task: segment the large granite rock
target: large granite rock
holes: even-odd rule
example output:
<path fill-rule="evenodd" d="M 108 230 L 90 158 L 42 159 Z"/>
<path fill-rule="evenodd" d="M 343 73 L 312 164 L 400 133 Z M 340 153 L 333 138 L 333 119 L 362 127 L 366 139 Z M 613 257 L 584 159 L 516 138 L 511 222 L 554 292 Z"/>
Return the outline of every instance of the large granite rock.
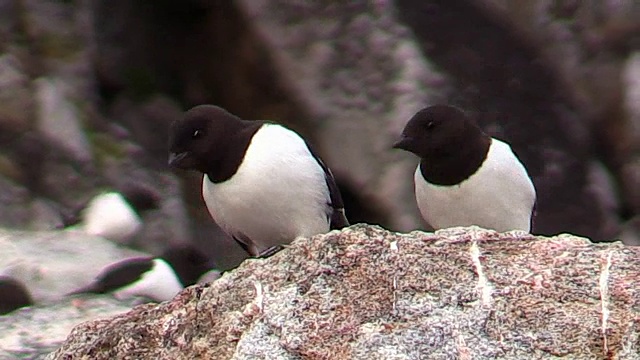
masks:
<path fill-rule="evenodd" d="M 477 228 L 453 228 L 433 233 L 415 232 L 408 234 L 393 233 L 376 226 L 356 225 L 347 229 L 296 241 L 288 248 L 268 259 L 249 260 L 211 284 L 190 287 L 165 304 L 140 306 L 127 313 L 78 325 L 61 347 L 47 359 L 110 359 L 127 357 L 169 359 L 416 359 L 421 358 L 504 359 L 601 358 L 638 359 L 640 351 L 639 333 L 640 249 L 614 244 L 592 244 L 589 240 L 569 235 L 546 238 L 520 233 L 501 234 Z"/>

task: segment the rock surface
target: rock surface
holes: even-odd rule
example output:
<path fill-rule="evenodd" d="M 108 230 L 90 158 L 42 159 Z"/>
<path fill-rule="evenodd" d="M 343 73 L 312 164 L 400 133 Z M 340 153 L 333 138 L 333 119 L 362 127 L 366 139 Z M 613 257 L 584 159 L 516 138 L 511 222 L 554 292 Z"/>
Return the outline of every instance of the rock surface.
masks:
<path fill-rule="evenodd" d="M 81 299 L 67 299 L 44 306 L 38 306 L 22 309 L 5 316 L 0 316 L 0 359 L 44 359 L 46 355 L 59 347 L 73 327 L 80 323 L 99 318 L 108 318 L 125 312 L 131 309 L 131 303 L 119 301 L 112 297 L 100 297 Z"/>
<path fill-rule="evenodd" d="M 546 238 L 520 233 L 501 234 L 477 228 L 453 228 L 434 233 L 415 232 L 408 234 L 392 233 L 376 226 L 356 225 L 342 231 L 295 241 L 291 246 L 268 259 L 249 260 L 211 284 L 190 287 L 165 304 L 138 306 L 128 313 L 78 325 L 61 347 L 47 359 L 109 359 L 129 357 L 167 359 L 415 359 L 421 358 L 498 359 L 606 358 L 638 359 L 640 352 L 640 249 L 619 244 L 592 244 L 589 240 L 569 235 Z"/>
<path fill-rule="evenodd" d="M 640 178 L 640 51 L 635 51 L 627 60 L 624 66 L 622 76 L 624 80 L 625 94 L 624 105 L 627 121 L 623 130 L 626 135 L 623 139 L 624 141 L 621 157 L 624 157 L 621 166 L 621 171 L 623 178 L 623 188 L 626 195 L 625 199 L 634 214 L 640 213 Z"/>

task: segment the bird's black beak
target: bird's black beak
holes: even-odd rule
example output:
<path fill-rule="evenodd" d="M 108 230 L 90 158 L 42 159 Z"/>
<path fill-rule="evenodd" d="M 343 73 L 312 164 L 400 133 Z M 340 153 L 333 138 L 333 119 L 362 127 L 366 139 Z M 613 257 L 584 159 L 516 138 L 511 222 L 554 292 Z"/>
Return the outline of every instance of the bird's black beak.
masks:
<path fill-rule="evenodd" d="M 169 154 L 168 164 L 169 166 L 184 169 L 186 169 L 192 166 L 192 158 L 189 152 L 185 151 L 180 153 L 172 152 Z"/>
<path fill-rule="evenodd" d="M 406 136 L 403 135 L 398 141 L 394 143 L 392 147 L 396 149 L 400 149 L 408 151 L 410 151 L 411 145 L 413 141 L 414 140 L 410 137 Z"/>

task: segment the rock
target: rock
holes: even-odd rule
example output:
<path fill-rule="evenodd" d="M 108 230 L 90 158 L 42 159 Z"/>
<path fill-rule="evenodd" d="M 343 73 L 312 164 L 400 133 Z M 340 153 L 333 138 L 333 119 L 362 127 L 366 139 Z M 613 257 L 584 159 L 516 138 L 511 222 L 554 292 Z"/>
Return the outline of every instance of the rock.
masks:
<path fill-rule="evenodd" d="M 218 270 L 213 269 L 207 272 L 200 277 L 197 281 L 198 284 L 210 283 L 216 280 L 221 277 L 221 272 Z"/>
<path fill-rule="evenodd" d="M 54 228 L 61 225 L 61 219 L 54 206 L 51 202 L 30 196 L 28 189 L 0 176 L 0 202 L 2 205 L 0 208 L 0 227 L 6 227 L 27 230 L 46 230 Z"/>
<path fill-rule="evenodd" d="M 602 212 L 598 216 L 601 220 L 602 232 L 608 234 L 619 234 L 621 226 L 619 215 L 621 212 L 621 206 L 618 192 L 615 185 L 615 181 L 612 175 L 602 163 L 597 161 L 592 161 L 588 167 L 586 193 L 590 195 L 594 202 L 593 210 Z"/>
<path fill-rule="evenodd" d="M 255 29 L 275 63 L 275 69 L 290 97 L 304 109 L 303 116 L 289 120 L 298 128 L 304 129 L 344 189 L 356 193 L 369 207 L 384 209 L 385 223 L 392 228 L 406 230 L 414 229 L 422 224 L 413 196 L 413 173 L 416 160 L 392 150 L 391 146 L 410 117 L 424 105 L 445 100 L 452 87 L 449 79 L 427 59 L 423 57 L 411 32 L 398 18 L 394 4 L 388 1 L 364 2 L 356 4 L 325 2 L 294 3 L 287 1 L 247 1 L 237 1 L 238 7 Z"/>
<path fill-rule="evenodd" d="M 68 231 L 53 231 L 37 232 L 15 231 L 0 229 L 0 274 L 10 276 L 26 284 L 35 303 L 44 303 L 53 302 L 63 298 L 66 294 L 91 282 L 104 266 L 127 257 L 147 255 L 137 251 L 118 247 L 108 240 L 89 236 L 80 232 Z"/>
<path fill-rule="evenodd" d="M 13 359 L 17 358 L 44 359 L 47 354 L 59 347 L 73 327 L 80 323 L 95 319 L 108 317 L 123 313 L 131 309 L 131 303 L 119 301 L 112 297 L 104 296 L 82 299 L 65 299 L 50 305 L 42 306 L 36 306 L 19 310 L 4 316 L 0 316 L 0 359 Z"/>
<path fill-rule="evenodd" d="M 640 15 L 640 3 L 631 1 L 602 1 L 593 3 L 577 1 L 558 1 L 544 0 L 523 4 L 502 0 L 471 0 L 476 7 L 495 19 L 508 24 L 510 34 L 530 39 L 539 55 L 536 61 L 549 64 L 558 83 L 562 84 L 563 92 L 571 98 L 574 110 L 578 115 L 573 126 L 577 131 L 576 124 L 591 127 L 591 152 L 606 164 L 616 181 L 616 187 L 625 203 L 620 213 L 605 213 L 606 209 L 601 206 L 596 212 L 603 215 L 601 220 L 594 220 L 592 226 L 600 229 L 601 238 L 611 238 L 619 233 L 604 230 L 618 228 L 628 215 L 638 214 L 640 207 L 640 194 L 637 189 L 640 177 L 632 177 L 632 163 L 638 161 L 640 138 L 638 134 L 637 103 L 632 97 L 637 97 L 638 71 L 637 49 L 640 36 L 640 23 L 636 20 Z M 610 219 L 613 215 L 618 218 L 616 226 L 612 228 Z M 581 229 L 582 233 L 598 238 L 591 230 L 586 232 Z M 590 194 L 592 184 L 586 186 L 586 197 Z M 570 124 L 563 122 L 560 127 L 572 128 Z M 569 214 L 577 210 L 564 211 Z M 591 205 L 584 208 L 594 209 Z M 564 226 L 569 226 L 566 220 Z"/>
<path fill-rule="evenodd" d="M 158 254 L 171 245 L 179 245 L 189 241 L 189 221 L 182 197 L 182 191 L 178 178 L 170 173 L 145 165 L 148 164 L 146 154 L 139 154 L 138 156 L 104 157 L 102 164 L 102 176 L 116 189 L 121 189 L 131 184 L 147 188 L 155 194 L 159 195 L 159 209 L 146 211 L 142 214 L 143 226 L 140 232 L 127 244 L 153 254 Z M 122 174 L 128 174 L 124 178 Z"/>
<path fill-rule="evenodd" d="M 34 198 L 30 204 L 30 212 L 33 214 L 30 218 L 30 225 L 22 229 L 24 230 L 39 231 L 45 231 L 62 227 L 63 225 L 59 211 L 55 204 L 49 201 L 38 198 Z"/>
<path fill-rule="evenodd" d="M 640 246 L 640 215 L 627 221 L 624 225 L 620 235 L 620 240 L 627 245 L 634 246 Z"/>
<path fill-rule="evenodd" d="M 118 98 L 114 103 L 111 118 L 116 120 L 130 130 L 133 139 L 139 144 L 144 147 L 147 151 L 159 165 L 165 166 L 167 163 L 168 130 L 171 122 L 182 116 L 182 109 L 176 102 L 166 96 L 156 95 L 141 103 L 136 102 L 124 96 Z M 163 131 L 156 131 L 159 129 L 163 129 Z"/>
<path fill-rule="evenodd" d="M 18 20 L 17 18 L 17 12 L 18 4 L 11 0 L 0 0 L 0 45 L 4 45 L 5 42 L 8 42 L 11 33 Z"/>
<path fill-rule="evenodd" d="M 0 177 L 0 199 L 3 205 L 0 208 L 0 223 L 2 226 L 9 227 L 24 228 L 29 226 L 31 213 L 28 205 L 30 201 L 29 191 L 23 187 L 3 177 Z"/>
<path fill-rule="evenodd" d="M 613 238 L 622 218 L 637 216 L 639 170 L 637 153 L 614 144 L 625 143 L 628 149 L 637 146 L 627 112 L 636 111 L 633 101 L 637 62 L 632 42 L 639 4 L 609 0 L 600 3 L 544 0 L 522 4 L 501 0 L 413 0 L 346 2 L 296 2 L 277 0 L 214 2 L 199 0 L 147 4 L 123 0 L 78 2 L 39 0 L 22 2 L 0 0 L 0 174 L 23 187 L 1 212 L 21 221 L 14 224 L 36 230 L 54 223 L 49 207 L 74 208 L 99 191 L 115 189 L 130 170 L 136 170 L 135 181 L 158 182 L 154 188 L 167 195 L 160 211 L 149 214 L 149 224 L 134 244 L 154 253 L 171 242 L 194 239 L 210 245 L 231 268 L 242 255 L 237 246 L 213 227 L 201 200 L 199 180 L 180 184 L 164 165 L 164 126 L 179 110 L 201 102 L 217 103 L 246 118 L 266 118 L 283 122 L 305 135 L 335 172 L 353 222 L 378 223 L 398 231 L 423 227 L 413 196 L 412 178 L 416 158 L 388 149 L 408 118 L 421 106 L 435 102 L 449 102 L 473 110 L 494 111 L 510 115 L 482 123 L 487 132 L 512 142 L 533 176 L 540 196 L 535 232 L 546 234 L 569 232 L 604 240 Z M 54 109 L 75 126 L 47 126 L 45 133 L 64 140 L 61 145 L 35 130 L 38 90 L 56 99 Z M 616 175 L 612 192 L 621 193 L 622 206 L 609 206 L 612 190 L 600 183 L 590 164 L 599 157 Z M 613 148 L 611 157 L 593 153 L 597 140 Z"/>
<path fill-rule="evenodd" d="M 593 109 L 586 106 L 580 86 L 572 86 L 576 71 L 567 75 L 561 71 L 580 61 L 580 44 L 572 41 L 565 47 L 556 36 L 565 28 L 553 32 L 554 58 L 569 59 L 561 63 L 549 60 L 550 55 L 540 38 L 532 37 L 516 20 L 519 14 L 487 10 L 487 4 L 502 1 L 428 1 L 414 0 L 361 2 L 357 4 L 325 2 L 297 3 L 279 0 L 237 1 L 239 10 L 247 17 L 274 61 L 275 70 L 296 103 L 308 114 L 301 119 L 343 188 L 358 195 L 362 203 L 381 208 L 388 219 L 382 223 L 394 229 L 407 230 L 422 226 L 413 197 L 412 173 L 416 160 L 390 150 L 390 146 L 412 114 L 421 107 L 438 102 L 452 103 L 469 110 L 496 113 L 481 124 L 490 135 L 509 141 L 528 169 L 538 190 L 537 215 L 533 232 L 548 235 L 567 231 L 600 240 L 613 238 L 620 221 L 617 214 L 601 205 L 588 184 L 593 145 L 590 132 Z M 545 13 L 545 6 L 532 5 L 528 6 L 512 6 L 522 12 Z M 567 207 L 569 200 L 577 206 Z"/>
<path fill-rule="evenodd" d="M 399 15 L 414 32 L 424 54 L 453 78 L 457 94 L 448 101 L 467 108 L 496 114 L 481 123 L 482 127 L 494 137 L 507 140 L 526 166 L 537 189 L 537 214 L 533 232 L 547 235 L 568 232 L 589 237 L 596 241 L 610 239 L 617 234 L 608 231 L 617 228 L 608 224 L 617 215 L 600 206 L 589 184 L 589 164 L 594 156 L 595 140 L 592 131 L 597 113 L 602 113 L 615 99 L 611 95 L 616 86 L 615 68 L 611 70 L 608 62 L 604 69 L 592 63 L 589 69 L 572 67 L 585 55 L 578 40 L 581 34 L 574 34 L 568 30 L 584 28 L 562 18 L 555 19 L 549 12 L 552 1 L 532 2 L 518 6 L 502 0 L 444 1 L 398 0 L 397 5 Z M 585 85 L 575 79 L 576 73 L 596 78 L 589 70 L 597 71 L 599 84 L 607 84 L 606 89 L 598 88 L 601 99 L 589 101 L 584 89 Z"/>
<path fill-rule="evenodd" d="M 33 73 L 37 76 L 49 76 L 62 80 L 66 86 L 67 94 L 82 111 L 91 111 L 97 96 L 93 58 L 95 49 L 93 45 L 94 37 L 93 15 L 90 1 L 81 1 L 74 3 L 44 0 L 31 0 L 18 7 L 21 21 L 17 27 L 17 31 L 22 31 L 22 37 L 27 39 L 33 68 Z"/>
<path fill-rule="evenodd" d="M 157 305 L 141 305 L 127 313 L 77 325 L 60 348 L 48 356 L 49 360 L 76 358 L 109 359 L 126 357 L 180 359 L 206 358 L 225 359 L 405 359 L 430 358 L 497 359 L 607 358 L 637 359 L 640 311 L 637 296 L 640 291 L 640 249 L 619 244 L 592 244 L 588 239 L 565 235 L 547 238 L 516 232 L 502 234 L 477 228 L 451 228 L 434 233 L 415 232 L 408 234 L 393 233 L 376 226 L 356 225 L 346 229 L 295 241 L 286 249 L 267 259 L 248 260 L 213 283 L 188 287 L 171 301 Z"/>
<path fill-rule="evenodd" d="M 624 85 L 624 91 L 625 95 L 624 102 L 625 111 L 629 119 L 629 129 L 631 138 L 640 141 L 640 51 L 635 51 L 626 61 L 622 73 Z M 636 141 L 636 144 L 639 149 L 633 149 L 640 152 L 640 146 Z"/>
<path fill-rule="evenodd" d="M 103 63 L 99 52 L 112 49 L 119 44 L 126 44 L 128 50 L 142 56 L 142 61 L 134 63 L 128 53 L 117 61 L 112 57 L 105 62 L 117 65 L 119 78 L 127 88 L 125 94 L 143 97 L 158 91 L 145 85 L 147 80 L 164 79 L 161 83 L 177 84 L 175 73 L 165 71 L 166 76 L 146 76 L 150 57 L 162 64 L 166 58 L 153 53 L 146 47 L 148 43 L 128 26 L 106 29 L 98 24 L 106 17 L 116 22 L 121 21 L 118 10 L 130 7 L 140 11 L 128 17 L 134 24 L 142 24 L 140 12 L 148 23 L 157 20 L 156 5 L 85 1 L 77 2 L 60 2 L 45 0 L 20 2 L 0 0 L 0 189 L 8 191 L 1 193 L 0 226 L 12 227 L 31 230 L 52 228 L 60 225 L 60 216 L 55 213 L 72 214 L 98 192 L 116 190 L 127 181 L 142 183 L 161 193 L 161 209 L 145 214 L 145 226 L 131 245 L 152 253 L 161 253 L 167 245 L 191 242 L 193 225 L 182 200 L 181 184 L 166 165 L 166 126 L 179 111 L 181 105 L 167 96 L 157 96 L 128 104 L 120 113 L 111 107 L 111 85 L 94 81 L 99 77 L 104 80 Z M 153 23 L 147 34 L 170 33 L 181 28 L 183 22 L 165 33 L 167 26 Z M 176 54 L 175 49 L 166 46 L 166 38 L 156 42 L 168 54 Z M 111 30 L 116 35 L 108 45 L 102 42 Z M 169 19 L 182 4 L 158 7 L 171 9 Z M 220 246 L 214 241 L 212 251 L 220 255 Z M 207 237 L 219 238 L 219 231 L 207 233 Z M 129 130 L 118 128 L 117 124 L 125 124 Z M 190 24 L 193 19 L 190 14 L 186 19 Z"/>
<path fill-rule="evenodd" d="M 640 51 L 636 51 L 627 59 L 622 73 L 624 85 L 624 108 L 626 116 L 626 125 L 624 130 L 624 136 L 620 141 L 624 143 L 625 159 L 620 171 L 622 178 L 623 189 L 628 205 L 634 214 L 640 214 L 640 172 Z"/>
<path fill-rule="evenodd" d="M 23 67 L 24 66 L 17 57 L 8 53 L 0 54 L 0 128 L 4 132 L 17 133 L 28 129 L 33 120 L 34 114 L 33 110 L 34 106 L 33 95 L 30 88 L 30 80 Z"/>
<path fill-rule="evenodd" d="M 79 115 L 75 105 L 70 100 L 66 94 L 64 82 L 60 79 L 44 77 L 38 79 L 34 82 L 38 101 L 38 128 L 42 134 L 49 137 L 72 153 L 77 160 L 81 162 L 86 162 L 91 161 L 92 154 L 91 154 L 88 142 L 81 127 L 79 120 Z"/>
<path fill-rule="evenodd" d="M 517 5 L 505 0 L 430 0 L 366 1 L 357 3 L 299 2 L 267 0 L 207 3 L 196 1 L 155 5 L 103 0 L 94 3 L 96 42 L 96 70 L 108 114 L 128 128 L 130 136 L 148 149 L 161 150 L 161 141 L 150 137 L 143 119 L 164 123 L 177 108 L 156 94 L 171 94 L 183 108 L 205 102 L 218 104 L 245 118 L 267 118 L 285 123 L 306 136 L 332 169 L 344 194 L 347 212 L 355 222 L 378 223 L 399 231 L 424 227 L 413 198 L 412 175 L 416 159 L 389 149 L 405 122 L 419 107 L 436 102 L 447 102 L 469 109 L 502 114 L 481 124 L 486 131 L 513 144 L 534 179 L 539 195 L 535 232 L 548 235 L 567 231 L 603 241 L 614 237 L 622 219 L 603 199 L 592 174 L 592 161 L 600 159 L 615 176 L 614 191 L 619 192 L 625 177 L 610 159 L 618 155 L 602 156 L 594 150 L 601 140 L 607 149 L 614 142 L 623 119 L 612 110 L 620 108 L 622 89 L 620 69 L 624 55 L 612 48 L 605 27 L 636 18 L 637 3 L 608 1 L 600 3 L 546 0 Z M 191 197 L 186 192 L 199 186 L 186 182 L 184 191 L 190 207 L 203 206 L 198 193 Z M 637 188 L 635 178 L 624 183 L 623 199 Z M 203 222 L 191 223 L 196 232 L 208 232 Z M 589 39 L 601 35 L 600 47 L 591 47 Z M 167 40 L 165 33 L 176 47 L 166 47 Z M 166 114 L 156 114 L 157 108 L 166 109 Z M 151 154 L 161 160 L 161 154 Z"/>

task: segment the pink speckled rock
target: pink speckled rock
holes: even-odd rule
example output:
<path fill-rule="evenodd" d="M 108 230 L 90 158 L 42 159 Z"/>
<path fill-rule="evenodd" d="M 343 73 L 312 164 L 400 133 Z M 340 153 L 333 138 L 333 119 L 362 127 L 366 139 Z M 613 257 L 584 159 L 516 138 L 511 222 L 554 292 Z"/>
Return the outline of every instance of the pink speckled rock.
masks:
<path fill-rule="evenodd" d="M 125 314 L 76 326 L 60 349 L 50 355 L 48 359 L 233 359 L 412 359 L 427 358 L 494 359 L 553 358 L 558 357 L 635 359 L 639 353 L 640 297 L 640 250 L 617 243 L 595 245 L 586 239 L 567 235 L 545 238 L 519 233 L 498 233 L 477 228 L 452 228 L 433 233 L 415 232 L 408 234 L 393 233 L 376 226 L 356 225 L 347 229 L 293 242 L 290 247 L 267 259 L 249 260 L 209 285 L 189 287 L 170 302 L 140 306 Z"/>

